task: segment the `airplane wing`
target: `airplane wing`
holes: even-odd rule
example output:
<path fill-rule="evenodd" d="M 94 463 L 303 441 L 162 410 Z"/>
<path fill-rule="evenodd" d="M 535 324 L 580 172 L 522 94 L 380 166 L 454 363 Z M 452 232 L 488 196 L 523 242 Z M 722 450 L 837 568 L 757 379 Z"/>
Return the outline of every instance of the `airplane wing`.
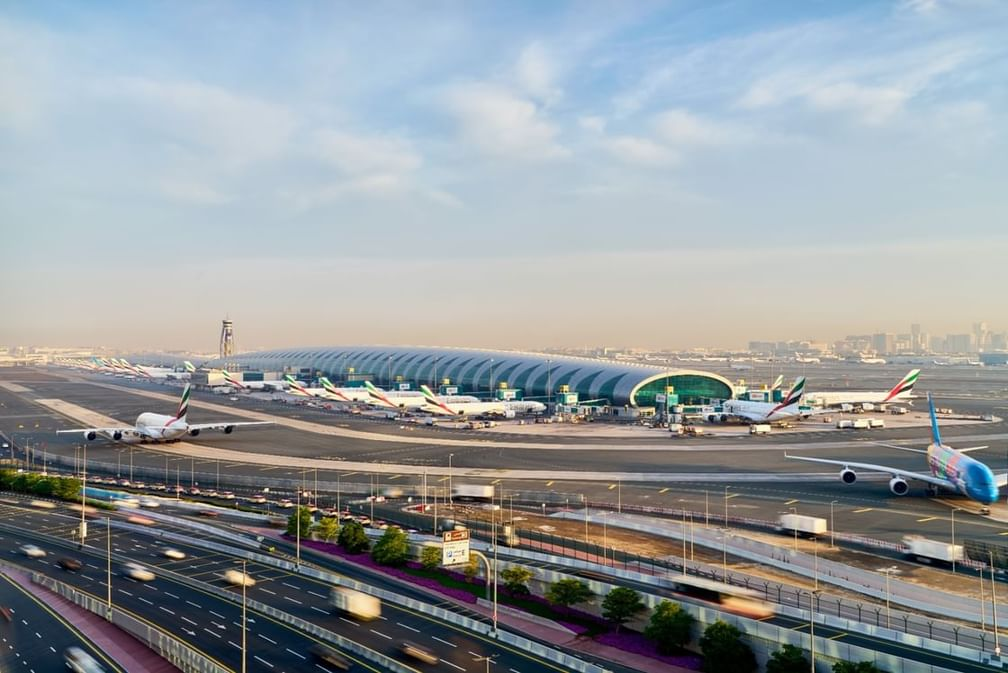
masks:
<path fill-rule="evenodd" d="M 876 445 L 894 449 L 918 453 L 926 454 L 928 452 L 926 450 L 885 443 L 883 442 L 870 442 Z"/>
<path fill-rule="evenodd" d="M 135 437 L 139 434 L 147 436 L 142 430 L 134 426 L 124 426 L 122 427 L 84 428 L 57 430 L 57 434 L 75 434 L 94 433 L 112 441 L 119 441 L 123 438 L 128 437 Z"/>
<path fill-rule="evenodd" d="M 932 484 L 953 490 L 957 490 L 956 485 L 947 480 L 935 477 L 929 474 L 909 471 L 880 465 L 839 460 L 815 458 L 785 454 L 785 458 L 810 462 L 838 465 L 844 467 L 861 469 L 872 472 L 879 472 Z"/>
<path fill-rule="evenodd" d="M 271 421 L 237 422 L 231 422 L 223 421 L 221 422 L 194 424 L 190 424 L 187 426 L 189 430 L 224 430 L 228 428 L 255 426 L 272 425 L 275 423 Z"/>
<path fill-rule="evenodd" d="M 957 449 L 960 453 L 965 453 L 989 448 L 988 444 L 983 446 L 980 446 Z"/>

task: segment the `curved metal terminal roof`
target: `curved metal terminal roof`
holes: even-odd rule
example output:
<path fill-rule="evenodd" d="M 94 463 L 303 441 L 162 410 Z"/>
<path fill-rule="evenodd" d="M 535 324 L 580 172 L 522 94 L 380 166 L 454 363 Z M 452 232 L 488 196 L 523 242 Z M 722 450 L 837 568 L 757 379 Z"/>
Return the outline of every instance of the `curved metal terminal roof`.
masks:
<path fill-rule="evenodd" d="M 466 393 L 492 390 L 505 381 L 510 388 L 522 390 L 525 398 L 546 399 L 562 385 L 567 385 L 571 392 L 577 392 L 581 401 L 600 400 L 615 406 L 650 406 L 655 404 L 655 395 L 665 392 L 666 385 L 672 386 L 681 403 L 689 404 L 712 399 L 726 399 L 732 396 L 731 382 L 716 374 L 694 370 L 671 369 L 626 362 L 537 353 L 432 347 L 386 346 L 287 348 L 228 356 L 226 365 L 264 371 L 285 371 L 305 369 L 328 376 L 335 381 L 346 381 L 349 374 L 369 377 L 376 385 L 388 386 L 398 381 L 408 382 L 417 387 L 422 383 L 433 385 L 445 379 L 462 387 Z M 217 361 L 206 364 L 221 367 L 225 362 Z"/>

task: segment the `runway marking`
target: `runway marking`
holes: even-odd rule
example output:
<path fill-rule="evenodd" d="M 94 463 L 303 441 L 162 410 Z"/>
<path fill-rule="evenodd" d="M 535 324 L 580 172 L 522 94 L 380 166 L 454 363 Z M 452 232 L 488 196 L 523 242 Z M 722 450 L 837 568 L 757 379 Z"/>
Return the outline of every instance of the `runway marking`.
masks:
<path fill-rule="evenodd" d="M 394 480 L 399 478 L 403 476 L 404 475 L 398 474 L 388 477 L 388 480 Z"/>
<path fill-rule="evenodd" d="M 663 488 L 657 493 L 662 494 L 663 494 L 669 491 L 671 489 L 668 487 L 664 487 L 666 488 Z"/>
<path fill-rule="evenodd" d="M 920 518 L 922 519 L 917 519 L 917 522 L 920 523 L 932 521 L 938 519 L 938 517 L 934 516 L 929 516 L 931 517 Z"/>
<path fill-rule="evenodd" d="M 868 512 L 873 511 L 874 508 L 869 507 L 867 508 L 863 508 L 855 510 L 854 509 L 852 513 L 864 513 Z"/>
<path fill-rule="evenodd" d="M 792 499 L 787 501 L 783 504 L 787 505 L 791 505 L 796 503 L 800 501 L 797 499 Z"/>
<path fill-rule="evenodd" d="M 725 495 L 725 499 L 731 499 L 737 497 L 738 497 L 742 494 L 734 493 L 733 493 L 726 496 Z"/>

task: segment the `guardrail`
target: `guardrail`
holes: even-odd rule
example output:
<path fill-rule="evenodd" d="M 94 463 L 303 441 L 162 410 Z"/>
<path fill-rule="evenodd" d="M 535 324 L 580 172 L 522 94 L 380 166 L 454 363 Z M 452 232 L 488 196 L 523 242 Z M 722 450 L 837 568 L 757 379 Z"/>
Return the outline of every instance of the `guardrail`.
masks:
<path fill-rule="evenodd" d="M 86 610 L 107 619 L 114 625 L 126 632 L 144 644 L 164 659 L 186 673 L 231 673 L 231 670 L 208 657 L 166 631 L 139 619 L 113 606 L 110 615 L 108 604 L 63 583 L 36 572 L 30 574 L 32 582 L 45 588 Z"/>

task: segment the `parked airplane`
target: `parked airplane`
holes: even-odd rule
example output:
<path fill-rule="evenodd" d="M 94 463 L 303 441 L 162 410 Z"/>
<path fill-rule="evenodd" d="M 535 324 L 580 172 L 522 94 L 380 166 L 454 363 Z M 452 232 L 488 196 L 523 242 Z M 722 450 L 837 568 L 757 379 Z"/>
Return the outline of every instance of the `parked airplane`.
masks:
<path fill-rule="evenodd" d="M 426 405 L 423 409 L 437 414 L 458 416 L 475 415 L 505 415 L 507 410 L 503 402 L 474 402 L 449 404 L 438 399 L 426 385 L 421 385 L 420 390 L 423 395 Z"/>
<path fill-rule="evenodd" d="M 820 364 L 821 362 L 820 358 L 814 357 L 805 357 L 796 352 L 795 355 L 795 362 L 799 363 L 810 364 Z"/>
<path fill-rule="evenodd" d="M 784 380 L 783 373 L 776 378 L 774 382 L 770 388 L 771 391 L 777 390 L 783 383 Z"/>
<path fill-rule="evenodd" d="M 722 413 L 709 415 L 707 421 L 712 422 L 726 422 L 733 418 L 737 418 L 749 423 L 764 423 L 779 422 L 791 419 L 797 420 L 805 414 L 799 410 L 799 403 L 803 395 L 805 384 L 805 377 L 798 377 L 791 389 L 780 403 L 737 400 L 726 400 L 722 406 Z"/>
<path fill-rule="evenodd" d="M 186 383 L 179 406 L 175 416 L 146 412 L 139 415 L 134 426 L 128 427 L 83 428 L 57 431 L 57 434 L 82 433 L 86 440 L 93 441 L 99 436 L 112 440 L 132 443 L 143 442 L 175 441 L 186 435 L 196 437 L 204 430 L 220 430 L 227 434 L 233 433 L 234 427 L 272 425 L 272 422 L 264 421 L 237 422 L 225 421 L 211 423 L 191 424 L 187 422 L 187 414 L 190 396 L 190 384 Z"/>
<path fill-rule="evenodd" d="M 1008 485 L 1008 474 L 994 475 L 989 466 L 965 454 L 971 451 L 987 448 L 983 446 L 963 449 L 956 449 L 942 444 L 932 399 L 929 392 L 928 397 L 932 437 L 932 442 L 926 450 L 888 445 L 892 448 L 926 454 L 930 473 L 921 473 L 878 465 L 838 460 L 789 455 L 785 452 L 785 458 L 843 466 L 839 476 L 844 483 L 851 484 L 857 480 L 855 469 L 890 474 L 889 488 L 894 495 L 906 495 L 909 490 L 908 479 L 927 483 L 929 495 L 937 494 L 938 489 L 946 489 L 960 493 L 984 505 L 996 502 L 999 497 L 999 487 Z"/>
<path fill-rule="evenodd" d="M 845 391 L 814 393 L 809 393 L 806 397 L 807 401 L 811 406 L 826 407 L 834 407 L 842 405 L 862 405 L 866 403 L 881 404 L 909 400 L 921 369 L 913 369 L 904 376 L 897 385 L 886 392 L 852 391 Z"/>

